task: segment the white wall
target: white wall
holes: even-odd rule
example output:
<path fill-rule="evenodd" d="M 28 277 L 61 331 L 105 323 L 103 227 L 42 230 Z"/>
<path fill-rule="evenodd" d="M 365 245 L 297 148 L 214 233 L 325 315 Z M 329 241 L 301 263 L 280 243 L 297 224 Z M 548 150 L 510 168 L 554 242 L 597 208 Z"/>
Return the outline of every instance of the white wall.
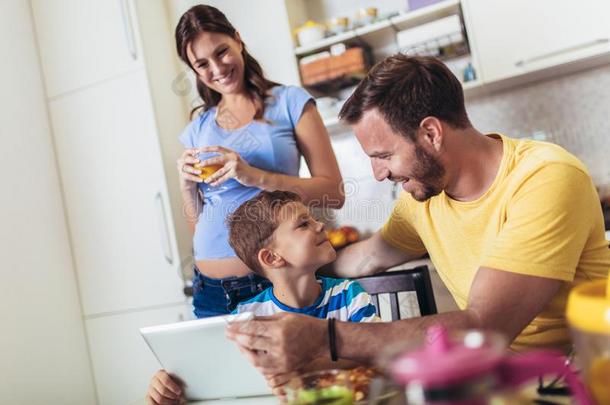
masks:
<path fill-rule="evenodd" d="M 484 132 L 500 132 L 513 138 L 544 136 L 546 140 L 560 145 L 583 161 L 587 167 L 602 196 L 610 195 L 610 130 L 610 121 L 607 116 L 610 109 L 610 65 L 600 67 L 517 87 L 467 100 L 466 106 L 472 123 L 478 129 Z"/>
<path fill-rule="evenodd" d="M 49 126 L 37 53 L 34 40 L 29 2 L 25 0 L 3 0 L 0 6 L 0 51 L 3 61 L 0 65 L 0 173 L 2 196 L 0 202 L 0 318 L 2 324 L 0 336 L 0 404 L 73 404 L 83 405 L 96 403 L 69 244 Z"/>

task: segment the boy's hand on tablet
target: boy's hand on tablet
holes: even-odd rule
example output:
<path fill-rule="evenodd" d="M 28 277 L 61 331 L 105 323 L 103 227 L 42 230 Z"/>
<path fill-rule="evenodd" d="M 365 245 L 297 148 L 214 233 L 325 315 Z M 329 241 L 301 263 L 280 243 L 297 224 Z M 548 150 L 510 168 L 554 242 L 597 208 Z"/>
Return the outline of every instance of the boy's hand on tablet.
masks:
<path fill-rule="evenodd" d="M 182 390 L 178 381 L 174 380 L 165 370 L 158 370 L 151 380 L 146 397 L 146 401 L 147 405 L 169 405 L 182 404 L 186 403 Z"/>

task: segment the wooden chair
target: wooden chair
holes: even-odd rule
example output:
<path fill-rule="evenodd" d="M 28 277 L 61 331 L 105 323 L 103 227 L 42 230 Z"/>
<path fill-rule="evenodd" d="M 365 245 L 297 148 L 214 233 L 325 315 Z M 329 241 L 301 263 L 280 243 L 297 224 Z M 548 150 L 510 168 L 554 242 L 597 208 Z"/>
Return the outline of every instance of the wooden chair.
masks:
<path fill-rule="evenodd" d="M 428 267 L 424 265 L 412 269 L 386 272 L 356 279 L 371 296 L 376 308 L 377 315 L 380 315 L 379 299 L 378 294 L 389 294 L 392 322 L 401 319 L 398 297 L 398 292 L 406 292 L 413 291 L 417 294 L 417 299 L 421 316 L 436 314 L 437 310 L 432 288 Z"/>

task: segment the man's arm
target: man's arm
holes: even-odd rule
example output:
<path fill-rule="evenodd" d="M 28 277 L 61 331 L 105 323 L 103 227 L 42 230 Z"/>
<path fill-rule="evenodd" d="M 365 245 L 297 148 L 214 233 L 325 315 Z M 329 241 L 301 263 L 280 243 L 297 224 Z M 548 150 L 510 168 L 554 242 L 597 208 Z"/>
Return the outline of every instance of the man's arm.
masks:
<path fill-rule="evenodd" d="M 338 356 L 344 359 L 372 363 L 381 349 L 391 343 L 405 342 L 423 335 L 428 327 L 435 324 L 440 324 L 451 330 L 475 328 L 499 331 L 512 340 L 535 318 L 550 301 L 563 283 L 558 280 L 507 272 L 488 268 L 479 268 L 472 285 L 468 305 L 465 310 L 387 323 L 356 323 L 336 322 Z M 235 324 L 228 326 L 228 336 L 237 342 L 244 353 L 254 365 L 270 374 L 277 374 L 300 368 L 314 358 L 329 357 L 329 346 L 326 321 L 306 316 L 285 313 L 240 324 Z"/>
<path fill-rule="evenodd" d="M 339 355 L 343 358 L 359 361 L 371 362 L 386 342 L 408 341 L 413 338 L 421 337 L 430 326 L 440 324 L 451 330 L 472 328 L 499 331 L 511 341 L 543 310 L 560 288 L 563 281 L 519 274 L 487 268 L 480 268 L 473 281 L 467 308 L 464 310 L 388 323 L 359 325 L 346 323 L 337 323 L 337 345 Z"/>
<path fill-rule="evenodd" d="M 366 239 L 348 246 L 338 252 L 336 261 L 324 267 L 321 271 L 323 274 L 343 278 L 356 278 L 377 273 L 399 264 L 416 259 L 419 257 L 397 248 L 385 241 L 381 235 L 381 231 L 377 231 L 373 235 Z"/>

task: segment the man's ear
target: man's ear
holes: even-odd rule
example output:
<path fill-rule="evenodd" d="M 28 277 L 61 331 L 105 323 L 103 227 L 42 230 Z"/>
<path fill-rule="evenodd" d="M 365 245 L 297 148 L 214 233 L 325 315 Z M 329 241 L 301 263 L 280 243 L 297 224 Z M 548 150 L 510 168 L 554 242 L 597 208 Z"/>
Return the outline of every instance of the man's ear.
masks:
<path fill-rule="evenodd" d="M 267 248 L 263 248 L 259 250 L 258 257 L 259 262 L 264 269 L 269 268 L 277 268 L 285 266 L 285 260 L 278 254 Z"/>
<path fill-rule="evenodd" d="M 423 143 L 428 145 L 432 147 L 437 152 L 441 150 L 444 138 L 443 127 L 441 122 L 438 118 L 431 116 L 424 118 L 420 123 L 420 130 L 422 134 L 421 139 Z"/>

